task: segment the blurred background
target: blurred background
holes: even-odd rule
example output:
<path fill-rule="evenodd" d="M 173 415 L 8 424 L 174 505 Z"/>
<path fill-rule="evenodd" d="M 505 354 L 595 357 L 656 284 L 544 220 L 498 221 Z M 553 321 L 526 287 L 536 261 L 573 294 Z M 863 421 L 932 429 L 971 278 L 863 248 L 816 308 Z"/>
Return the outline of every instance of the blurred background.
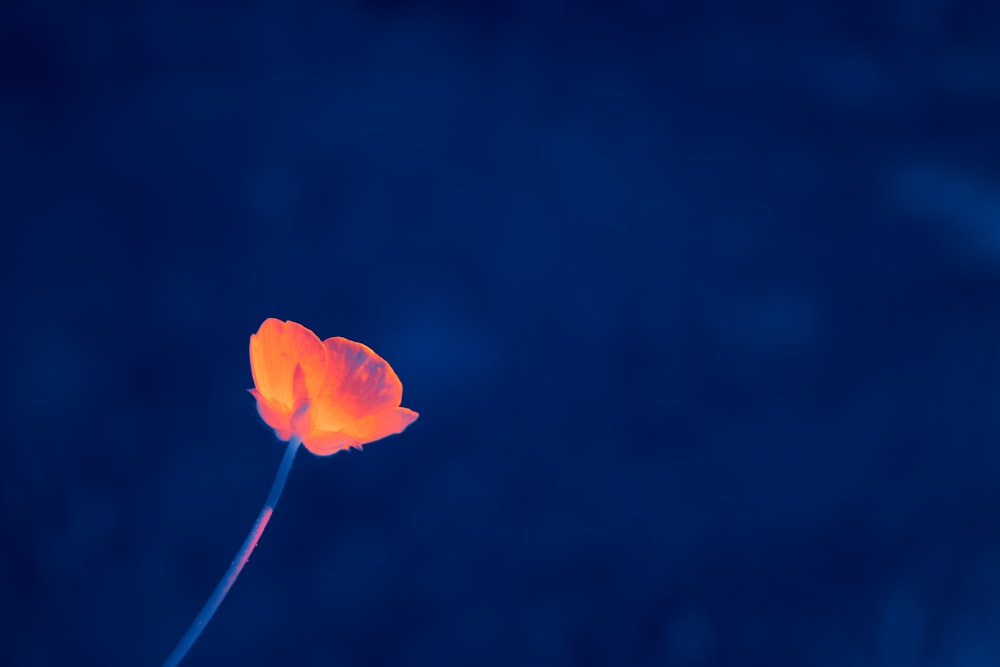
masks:
<path fill-rule="evenodd" d="M 5 665 L 160 665 L 228 566 L 262 505 L 284 448 L 256 415 L 247 340 L 267 316 L 299 321 L 320 334 L 361 340 L 389 360 L 404 382 L 404 404 L 422 415 L 404 434 L 326 459 L 300 452 L 281 503 L 251 562 L 184 665 L 487 666 L 980 666 L 1000 663 L 1000 4 L 935 0 L 708 2 L 198 2 L 5 2 L 0 10 L 0 271 L 2 283 L 0 662 Z"/>

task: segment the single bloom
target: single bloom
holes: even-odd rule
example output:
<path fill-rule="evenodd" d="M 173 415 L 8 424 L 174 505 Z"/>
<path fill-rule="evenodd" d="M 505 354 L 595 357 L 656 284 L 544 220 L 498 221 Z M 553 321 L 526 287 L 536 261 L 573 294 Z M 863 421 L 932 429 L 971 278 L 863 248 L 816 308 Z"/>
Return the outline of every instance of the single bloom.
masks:
<path fill-rule="evenodd" d="M 309 329 L 297 323 L 268 318 L 250 339 L 250 359 L 255 388 L 249 391 L 255 397 L 260 416 L 285 442 L 298 435 L 306 449 L 317 455 L 330 455 L 339 450 L 363 445 L 403 431 L 419 414 L 401 406 L 403 384 L 388 363 L 365 345 L 337 336 L 322 341 Z"/>

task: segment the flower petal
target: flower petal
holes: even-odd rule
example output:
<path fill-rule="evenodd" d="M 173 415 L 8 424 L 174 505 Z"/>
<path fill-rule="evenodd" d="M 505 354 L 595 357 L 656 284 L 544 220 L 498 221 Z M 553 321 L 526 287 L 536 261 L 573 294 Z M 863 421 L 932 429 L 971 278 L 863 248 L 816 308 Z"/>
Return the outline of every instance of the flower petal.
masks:
<path fill-rule="evenodd" d="M 292 434 L 291 427 L 291 416 L 286 412 L 276 409 L 263 397 L 259 391 L 251 388 L 250 393 L 255 397 L 257 404 L 258 412 L 263 421 L 275 431 L 279 439 L 286 441 L 290 439 Z"/>
<path fill-rule="evenodd" d="M 323 344 L 311 330 L 297 323 L 269 318 L 263 322 L 257 333 L 250 337 L 250 353 L 252 372 L 256 388 L 259 408 L 262 398 L 271 410 L 287 414 L 290 418 L 296 407 L 295 369 L 297 365 L 302 367 L 302 377 L 299 392 L 304 387 L 309 397 L 317 396 L 325 386 L 327 377 L 326 349 Z M 262 412 L 262 417 L 271 424 Z"/>
<path fill-rule="evenodd" d="M 352 447 L 359 447 L 359 443 L 349 436 L 343 433 L 337 432 L 319 432 L 315 431 L 305 436 L 303 440 L 303 446 L 312 453 L 318 456 L 324 456 L 331 455 L 338 451 Z"/>
<path fill-rule="evenodd" d="M 416 412 L 406 408 L 394 407 L 371 414 L 356 422 L 345 432 L 361 444 L 367 444 L 391 435 L 400 433 L 419 416 Z"/>
<path fill-rule="evenodd" d="M 311 401 L 305 379 L 305 372 L 301 364 L 296 364 L 293 375 L 293 390 L 294 404 L 291 417 L 291 430 L 296 434 L 304 435 L 312 430 L 313 413 L 310 409 Z"/>
<path fill-rule="evenodd" d="M 402 385 L 398 377 L 388 363 L 365 345 L 339 337 L 326 339 L 323 344 L 327 351 L 327 388 L 313 401 L 314 429 L 318 431 L 352 433 L 351 426 L 357 420 L 385 409 L 399 407 L 402 396 Z"/>
<path fill-rule="evenodd" d="M 362 418 L 352 423 L 341 432 L 321 431 L 314 431 L 304 437 L 303 444 L 312 453 L 320 456 L 333 454 L 337 451 L 351 447 L 358 447 L 401 432 L 418 417 L 418 413 L 406 408 L 393 407 L 385 409 Z"/>

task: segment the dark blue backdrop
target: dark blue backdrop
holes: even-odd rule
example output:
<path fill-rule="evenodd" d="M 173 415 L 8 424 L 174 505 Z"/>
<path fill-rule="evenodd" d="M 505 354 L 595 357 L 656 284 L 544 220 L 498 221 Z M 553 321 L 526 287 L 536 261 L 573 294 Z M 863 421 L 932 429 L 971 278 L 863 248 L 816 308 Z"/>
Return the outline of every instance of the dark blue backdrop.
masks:
<path fill-rule="evenodd" d="M 261 505 L 283 450 L 254 412 L 247 338 L 270 315 L 365 342 L 390 361 L 404 381 L 404 404 L 423 415 L 405 434 L 326 460 L 301 452 L 273 521 L 243 575 L 185 664 L 381 666 L 680 666 L 938 667 L 1000 664 L 1000 4 L 985 2 L 614 2 L 95 3 L 5 2 L 0 10 L 0 198 L 2 307 L 0 664 L 159 665 L 232 558 Z"/>

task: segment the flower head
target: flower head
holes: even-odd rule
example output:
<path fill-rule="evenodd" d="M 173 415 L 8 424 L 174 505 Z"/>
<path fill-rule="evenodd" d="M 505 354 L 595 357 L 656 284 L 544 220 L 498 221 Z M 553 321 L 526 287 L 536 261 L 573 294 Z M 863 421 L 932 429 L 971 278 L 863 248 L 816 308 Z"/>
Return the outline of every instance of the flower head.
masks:
<path fill-rule="evenodd" d="M 309 329 L 297 323 L 268 318 L 250 339 L 250 358 L 255 387 L 249 391 L 255 397 L 260 416 L 285 442 L 297 435 L 307 449 L 317 455 L 330 455 L 339 450 L 363 445 L 403 431 L 419 414 L 401 406 L 402 384 L 390 365 L 365 345 L 338 336 L 322 341 Z"/>

